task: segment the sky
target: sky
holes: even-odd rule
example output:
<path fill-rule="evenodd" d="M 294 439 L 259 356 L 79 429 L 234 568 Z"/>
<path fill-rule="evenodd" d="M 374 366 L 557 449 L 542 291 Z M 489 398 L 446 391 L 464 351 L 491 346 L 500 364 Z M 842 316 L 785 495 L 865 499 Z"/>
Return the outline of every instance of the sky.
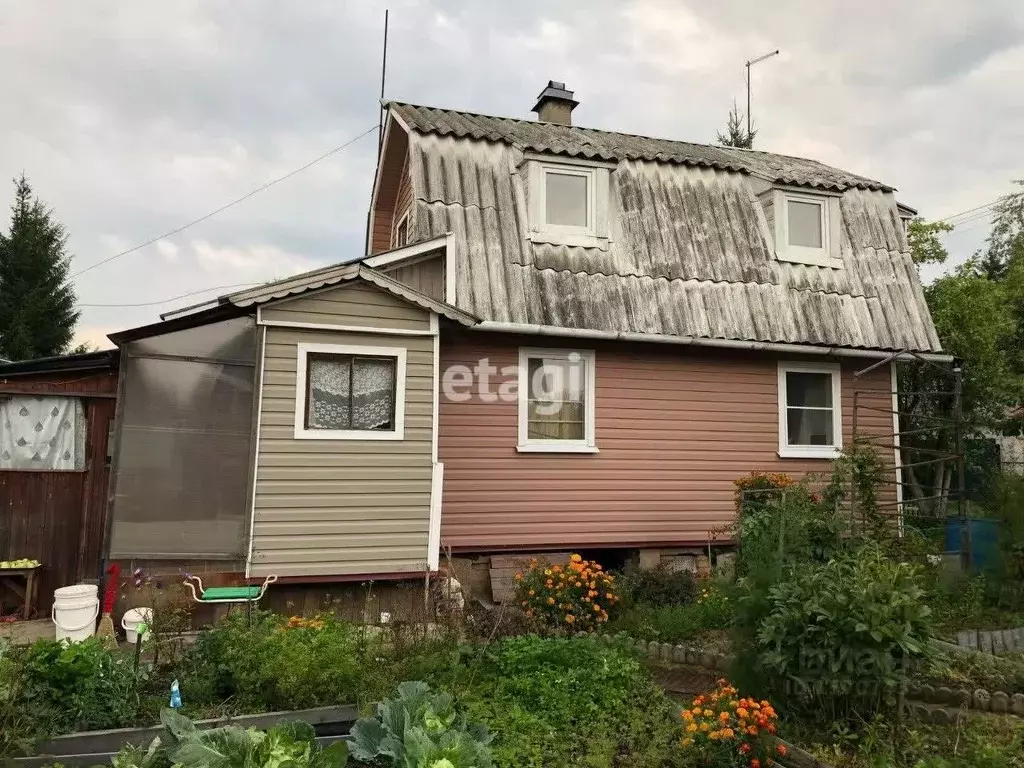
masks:
<path fill-rule="evenodd" d="M 744 61 L 777 48 L 781 54 L 753 67 L 753 111 L 759 149 L 810 157 L 896 186 L 898 198 L 933 220 L 992 202 L 1024 173 L 1024 7 L 1018 0 L 828 3 L 807 1 L 557 0 L 392 0 L 388 1 L 154 0 L 0 0 L 0 203 L 6 205 L 14 189 L 2 184 L 23 172 L 66 227 L 81 315 L 77 340 L 106 348 L 106 333 L 156 321 L 159 313 L 224 293 L 233 288 L 361 256 L 377 146 L 373 133 L 221 214 L 101 266 L 81 272 L 119 252 L 191 222 L 368 131 L 377 123 L 384 7 L 390 10 L 386 97 L 416 103 L 525 118 L 548 79 L 564 81 L 581 103 L 572 116 L 577 125 L 711 143 L 734 101 L 745 102 Z M 985 240 L 988 220 L 982 215 L 945 238 L 956 262 L 970 256 Z"/>

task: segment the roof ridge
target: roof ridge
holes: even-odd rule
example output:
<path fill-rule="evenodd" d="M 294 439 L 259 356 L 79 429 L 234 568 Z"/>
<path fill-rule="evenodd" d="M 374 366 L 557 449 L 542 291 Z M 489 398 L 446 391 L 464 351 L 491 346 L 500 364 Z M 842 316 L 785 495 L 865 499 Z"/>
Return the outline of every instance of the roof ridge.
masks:
<path fill-rule="evenodd" d="M 621 136 L 652 141 L 686 145 L 719 151 L 727 155 L 734 152 L 788 159 L 814 163 L 819 166 L 870 182 L 882 186 L 889 187 L 884 182 L 827 164 L 813 158 L 752 148 L 734 147 L 659 136 L 574 125 L 565 125 L 526 118 L 496 115 L 466 110 L 411 103 L 392 99 L 381 101 L 386 108 L 394 105 L 496 120 L 503 120 L 532 125 L 541 125 L 580 131 L 597 133 L 612 136 Z"/>

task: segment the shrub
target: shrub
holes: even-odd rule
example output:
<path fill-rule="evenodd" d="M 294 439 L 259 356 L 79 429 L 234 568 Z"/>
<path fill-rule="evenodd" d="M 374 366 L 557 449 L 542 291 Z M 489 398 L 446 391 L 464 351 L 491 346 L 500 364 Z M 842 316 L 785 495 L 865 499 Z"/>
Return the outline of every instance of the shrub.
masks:
<path fill-rule="evenodd" d="M 692 604 L 698 596 L 698 585 L 693 573 L 683 570 L 675 570 L 663 563 L 651 568 L 629 567 L 622 575 L 620 588 L 629 603 L 644 603 L 656 606 L 675 606 Z"/>
<path fill-rule="evenodd" d="M 778 716 L 768 701 L 751 698 L 737 698 L 738 690 L 723 679 L 713 692 L 697 696 L 681 713 L 685 734 L 681 742 L 681 747 L 693 763 L 721 768 L 769 765 L 777 757 L 785 757 L 787 749 L 775 739 Z"/>
<path fill-rule="evenodd" d="M 505 639 L 482 651 L 471 668 L 472 680 L 463 698 L 470 719 L 486 724 L 496 734 L 492 749 L 498 768 L 537 768 L 551 766 L 600 766 L 627 765 L 637 768 L 658 768 L 680 764 L 678 745 L 682 732 L 677 710 L 652 683 L 649 675 L 629 643 L 603 642 L 596 637 L 525 637 Z"/>
<path fill-rule="evenodd" d="M 492 738 L 486 727 L 466 722 L 465 717 L 456 712 L 453 699 L 449 694 L 432 693 L 426 682 L 403 682 L 398 688 L 397 696 L 378 705 L 377 717 L 360 719 L 353 728 L 351 754 L 358 760 L 384 766 L 428 768 L 491 768 L 493 762 L 488 745 Z"/>
<path fill-rule="evenodd" d="M 660 606 L 644 603 L 627 606 L 605 627 L 608 632 L 625 632 L 637 639 L 654 640 L 676 643 L 684 641 L 709 631 L 727 629 L 732 625 L 735 612 L 734 600 L 730 596 L 734 590 L 729 586 L 714 582 L 703 582 L 697 587 L 700 591 L 693 604 Z"/>
<path fill-rule="evenodd" d="M 201 633 L 183 665 L 184 669 L 180 677 L 185 706 L 218 703 L 230 698 L 234 706 L 243 711 L 290 710 L 356 701 L 360 681 L 360 665 L 357 657 L 359 637 L 352 627 L 329 616 L 299 622 L 259 613 L 250 626 L 244 614 L 236 613 L 212 630 Z"/>
<path fill-rule="evenodd" d="M 893 695 L 906 683 L 916 662 L 925 657 L 931 628 L 928 611 L 914 566 L 888 561 L 876 548 L 869 547 L 823 565 L 792 568 L 785 579 L 769 589 L 764 614 L 757 623 L 755 638 L 757 653 L 755 666 L 777 691 L 790 684 L 797 701 L 807 705 L 808 710 L 836 718 L 858 713 L 867 714 L 891 704 Z"/>
<path fill-rule="evenodd" d="M 614 583 L 616 577 L 605 572 L 599 563 L 586 560 L 574 553 L 567 565 L 550 565 L 533 560 L 525 573 L 516 573 L 517 599 L 528 616 L 547 628 L 556 631 L 591 631 L 608 620 L 611 612 L 619 599 Z"/>
<path fill-rule="evenodd" d="M 47 712 L 47 725 L 52 733 L 80 730 L 117 728 L 133 724 L 140 710 L 140 693 L 146 678 L 145 668 L 136 671 L 131 657 L 107 650 L 100 638 L 93 637 L 77 643 L 41 640 L 11 655 L 11 663 L 20 668 L 19 674 L 23 676 L 21 692 L 22 704 L 29 712 Z"/>

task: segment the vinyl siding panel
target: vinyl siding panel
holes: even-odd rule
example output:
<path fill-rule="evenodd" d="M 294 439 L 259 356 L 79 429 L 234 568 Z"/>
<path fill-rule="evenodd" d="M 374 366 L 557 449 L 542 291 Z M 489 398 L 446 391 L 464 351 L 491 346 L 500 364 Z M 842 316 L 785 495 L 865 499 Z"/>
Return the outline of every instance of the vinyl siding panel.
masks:
<path fill-rule="evenodd" d="M 442 337 L 442 371 L 455 364 L 472 366 L 485 357 L 499 370 L 518 363 L 518 346 L 594 349 L 596 358 L 596 455 L 517 453 L 518 417 L 516 402 L 482 402 L 476 393 L 467 402 L 451 402 L 441 396 L 439 458 L 445 464 L 442 544 L 463 552 L 509 548 L 628 547 L 706 543 L 711 531 L 733 522 L 735 479 L 754 470 L 780 471 L 799 476 L 830 471 L 829 461 L 778 458 L 778 359 L 765 355 L 718 354 L 693 348 L 632 344 L 574 344 L 568 339 L 515 338 L 503 335 L 452 334 Z M 858 431 L 891 435 L 890 367 L 882 366 L 855 384 L 853 374 L 870 362 L 844 361 L 841 374 L 844 445 L 852 436 L 853 390 L 858 388 L 860 401 L 885 412 L 859 410 Z M 883 490 L 884 501 L 894 500 L 894 485 Z M 880 452 L 889 465 L 893 464 L 892 450 Z M 506 378 L 498 376 L 492 391 Z"/>
<path fill-rule="evenodd" d="M 420 292 L 440 301 L 445 301 L 445 261 L 443 256 L 437 256 L 387 270 L 388 275 Z"/>
<path fill-rule="evenodd" d="M 267 327 L 253 526 L 252 575 L 311 576 L 417 572 L 426 568 L 432 462 L 433 378 L 433 337 L 410 336 Z M 294 434 L 297 352 L 299 342 L 406 348 L 405 439 L 400 441 L 374 440 L 296 440 Z M 284 317 L 301 322 L 317 322 L 325 305 L 340 308 L 327 322 L 331 324 L 429 328 L 428 312 L 398 302 L 383 302 L 378 290 L 355 286 L 320 294 L 314 299 L 297 299 L 263 310 L 264 319 Z"/>
<path fill-rule="evenodd" d="M 297 322 L 336 325 L 394 328 L 398 330 L 429 330 L 429 313 L 424 310 L 373 286 L 363 283 L 331 289 L 310 295 L 287 300 L 265 307 L 260 311 L 263 322 Z"/>

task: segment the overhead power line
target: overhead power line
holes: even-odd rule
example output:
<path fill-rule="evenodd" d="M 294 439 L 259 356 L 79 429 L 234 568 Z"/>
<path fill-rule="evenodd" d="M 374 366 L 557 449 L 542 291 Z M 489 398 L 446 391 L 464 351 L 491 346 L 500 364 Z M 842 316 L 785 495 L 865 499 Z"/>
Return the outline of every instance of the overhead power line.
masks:
<path fill-rule="evenodd" d="M 79 308 L 122 308 L 155 306 L 198 295 L 215 291 L 259 285 L 256 281 L 243 283 L 215 286 L 191 292 L 156 301 L 137 303 L 79 303 L 75 306 Z"/>
<path fill-rule="evenodd" d="M 937 221 L 945 223 L 957 223 L 952 221 L 952 220 L 990 208 L 996 204 L 999 200 L 998 198 L 987 203 L 937 220 Z M 969 218 L 974 218 L 973 216 Z"/>
<path fill-rule="evenodd" d="M 272 180 L 250 191 L 244 195 L 204 215 L 185 224 L 111 256 L 87 267 L 71 275 L 71 279 L 78 277 L 94 269 L 153 244 L 165 238 L 173 236 L 187 229 L 211 218 L 235 206 L 261 192 L 306 170 L 316 164 L 345 149 L 359 140 L 377 130 L 378 126 L 375 124 L 359 135 L 319 156 L 302 166 L 282 176 Z"/>

